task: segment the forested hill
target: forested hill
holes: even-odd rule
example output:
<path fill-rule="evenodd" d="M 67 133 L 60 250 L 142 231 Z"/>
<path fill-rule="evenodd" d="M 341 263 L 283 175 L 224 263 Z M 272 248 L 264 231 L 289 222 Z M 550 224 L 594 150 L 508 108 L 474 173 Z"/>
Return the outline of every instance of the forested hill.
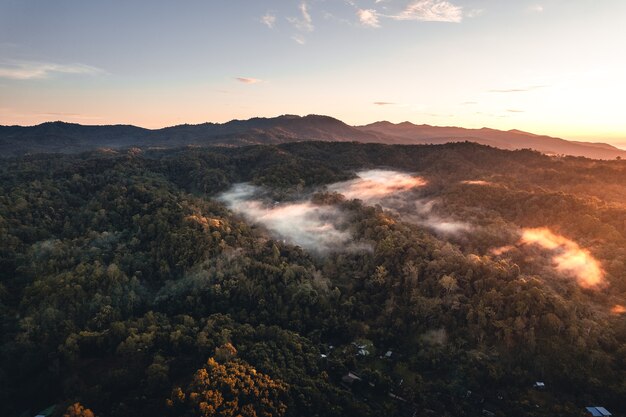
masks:
<path fill-rule="evenodd" d="M 424 125 L 415 125 L 408 122 L 397 124 L 378 122 L 366 126 L 354 127 L 332 117 L 315 115 L 304 116 L 284 115 L 272 118 L 254 118 L 247 120 L 234 120 L 223 124 L 209 123 L 194 125 L 181 125 L 152 130 L 128 125 L 90 126 L 60 122 L 51 122 L 29 127 L 17 126 L 0 126 L 0 157 L 15 156 L 31 153 L 77 153 L 100 148 L 122 149 L 131 147 L 150 148 L 161 147 L 172 148 L 184 146 L 241 146 L 255 144 L 275 144 L 313 140 L 326 141 L 397 144 L 438 144 L 452 142 L 469 141 L 505 149 L 533 149 L 548 154 L 559 154 L 604 159 L 626 158 L 626 152 L 607 144 L 576 142 L 518 131 L 503 131 L 491 129 L 466 129 L 454 127 L 440 127 Z"/>
<path fill-rule="evenodd" d="M 51 405 L 60 417 L 71 404 L 72 415 L 123 416 L 480 416 L 584 416 L 584 406 L 601 405 L 617 415 L 626 414 L 626 162 L 550 157 L 529 150 L 507 151 L 470 143 L 420 146 L 317 142 L 259 146 L 97 151 L 73 155 L 37 155 L 0 159 L 0 415 L 31 416 Z M 536 381 L 546 382 L 543 389 L 532 388 Z"/>

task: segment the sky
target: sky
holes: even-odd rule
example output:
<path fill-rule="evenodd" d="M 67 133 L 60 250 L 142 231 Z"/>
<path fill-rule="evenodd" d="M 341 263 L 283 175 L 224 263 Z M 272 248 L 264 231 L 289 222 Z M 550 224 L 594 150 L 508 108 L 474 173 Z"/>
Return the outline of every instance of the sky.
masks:
<path fill-rule="evenodd" d="M 626 92 L 626 0 L 307 0 L 123 0 L 92 1 L 80 0 L 0 0 L 0 124 L 30 125 L 56 120 L 88 124 L 131 124 L 151 128 L 187 123 L 222 122 L 259 116 L 271 117 L 283 114 L 326 114 L 356 126 L 380 120 L 473 128 L 515 129 L 579 140 L 599 141 L 626 145 L 626 111 L 623 103 Z"/>

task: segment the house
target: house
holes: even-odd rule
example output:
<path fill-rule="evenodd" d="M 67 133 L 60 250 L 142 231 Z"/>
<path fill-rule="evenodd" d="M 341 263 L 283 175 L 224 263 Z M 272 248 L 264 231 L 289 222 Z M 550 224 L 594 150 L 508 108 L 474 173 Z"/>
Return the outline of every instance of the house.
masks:
<path fill-rule="evenodd" d="M 391 350 L 389 350 L 384 354 L 384 358 L 389 359 L 392 357 L 393 353 Z"/>
<path fill-rule="evenodd" d="M 540 381 L 538 381 L 533 384 L 534 389 L 535 388 L 541 390 L 545 388 L 545 383 Z"/>
<path fill-rule="evenodd" d="M 359 356 L 367 356 L 370 354 L 370 350 L 368 345 L 364 344 L 353 343 L 353 346 L 356 348 L 358 357 Z"/>
<path fill-rule="evenodd" d="M 608 410 L 603 407 L 597 406 L 589 406 L 591 407 L 586 407 L 586 409 L 588 413 L 588 415 L 595 417 L 599 417 L 610 416 L 612 415 Z"/>
<path fill-rule="evenodd" d="M 54 412 L 56 408 L 55 404 L 39 412 L 35 417 L 50 417 Z"/>
<path fill-rule="evenodd" d="M 353 372 L 349 371 L 347 374 L 342 377 L 342 381 L 347 384 L 351 385 L 355 382 L 361 381 L 361 378 Z"/>

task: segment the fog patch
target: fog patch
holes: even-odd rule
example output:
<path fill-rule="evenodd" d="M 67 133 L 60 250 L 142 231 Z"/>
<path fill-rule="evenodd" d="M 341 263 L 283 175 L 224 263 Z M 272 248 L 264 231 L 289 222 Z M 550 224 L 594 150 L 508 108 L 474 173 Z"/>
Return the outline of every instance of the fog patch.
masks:
<path fill-rule="evenodd" d="M 462 184 L 471 185 L 489 186 L 494 185 L 494 184 L 488 181 L 482 180 L 464 180 L 466 181 L 461 181 Z"/>
<path fill-rule="evenodd" d="M 616 315 L 621 315 L 626 313 L 626 307 L 622 305 L 616 304 L 611 309 L 611 314 Z"/>
<path fill-rule="evenodd" d="M 626 314 L 626 307 L 620 304 L 616 304 L 612 307 L 611 308 L 611 314 L 618 316 L 622 314 Z"/>
<path fill-rule="evenodd" d="M 425 224 L 429 227 L 435 230 L 440 233 L 445 234 L 455 234 L 468 231 L 472 228 L 470 225 L 464 222 L 456 221 L 450 221 L 439 219 L 435 217 L 431 217 Z"/>
<path fill-rule="evenodd" d="M 378 204 L 385 210 L 394 214 L 404 221 L 424 226 L 440 234 L 455 234 L 472 229 L 469 224 L 440 216 L 434 213 L 433 209 L 437 202 L 436 200 L 421 199 L 415 192 L 427 185 L 428 181 L 422 177 L 396 171 L 378 169 L 357 172 L 357 179 L 338 183 L 328 186 L 329 191 L 340 193 L 348 199 L 359 199 L 368 204 Z"/>
<path fill-rule="evenodd" d="M 355 245 L 349 245 L 352 240 L 352 236 L 345 228 L 345 217 L 339 209 L 333 206 L 323 205 L 316 205 L 308 200 L 284 203 L 266 201 L 262 199 L 263 189 L 249 184 L 236 184 L 231 189 L 220 195 L 219 199 L 224 202 L 232 210 L 240 214 L 250 221 L 261 224 L 276 236 L 306 249 L 316 251 L 328 251 L 342 246 L 346 248 L 359 248 Z"/>
<path fill-rule="evenodd" d="M 582 248 L 575 242 L 544 227 L 545 228 L 526 228 L 522 229 L 520 238 L 516 246 L 529 245 L 536 245 L 550 252 L 550 257 L 555 269 L 560 273 L 575 278 L 580 287 L 590 289 L 598 288 L 606 284 L 605 279 L 605 274 L 600 262 L 592 256 L 589 250 Z M 505 246 L 500 248 L 492 249 L 492 253 L 496 255 L 500 255 L 513 249 L 515 246 Z"/>
<path fill-rule="evenodd" d="M 470 224 L 443 216 L 436 213 L 435 206 L 441 202 L 434 199 L 421 199 L 413 195 L 404 195 L 391 199 L 385 200 L 382 205 L 383 208 L 398 216 L 401 220 L 428 228 L 439 234 L 446 235 L 452 235 L 470 231 L 472 228 Z"/>
<path fill-rule="evenodd" d="M 546 228 L 538 228 L 534 229 L 524 229 L 522 235 L 521 242 L 527 244 L 536 244 L 546 249 L 554 251 L 553 260 L 558 271 L 575 276 L 580 286 L 587 288 L 597 287 L 604 283 L 604 273 L 599 262 L 591 254 L 587 249 L 583 249 L 575 242 L 560 235 L 555 234 Z"/>
<path fill-rule="evenodd" d="M 335 204 L 317 204 L 311 200 L 312 195 L 290 202 L 277 202 L 265 196 L 265 189 L 245 183 L 235 185 L 218 197 L 231 210 L 243 216 L 246 220 L 263 225 L 273 236 L 316 252 L 356 250 L 370 250 L 371 246 L 366 243 L 353 241 L 353 237 L 348 228 L 348 218 Z M 369 205 L 378 204 L 386 211 L 404 221 L 421 225 L 441 234 L 453 234 L 470 230 L 469 224 L 437 215 L 433 210 L 438 201 L 419 198 L 417 191 L 429 183 L 424 178 L 407 173 L 389 170 L 376 169 L 356 172 L 357 178 L 328 185 L 325 190 L 343 195 L 347 199 L 358 199 Z M 202 219 L 189 219 L 202 222 Z"/>
<path fill-rule="evenodd" d="M 511 251 L 511 250 L 515 249 L 515 246 L 511 245 L 508 245 L 500 247 L 491 249 L 490 252 L 492 254 L 496 256 L 500 256 L 506 253 Z"/>
<path fill-rule="evenodd" d="M 367 203 L 372 204 L 378 203 L 391 196 L 417 188 L 425 186 L 427 182 L 424 178 L 396 171 L 384 170 L 377 169 L 357 172 L 357 179 L 336 183 L 328 186 L 329 191 L 337 192 L 343 195 L 348 199 L 360 199 Z"/>

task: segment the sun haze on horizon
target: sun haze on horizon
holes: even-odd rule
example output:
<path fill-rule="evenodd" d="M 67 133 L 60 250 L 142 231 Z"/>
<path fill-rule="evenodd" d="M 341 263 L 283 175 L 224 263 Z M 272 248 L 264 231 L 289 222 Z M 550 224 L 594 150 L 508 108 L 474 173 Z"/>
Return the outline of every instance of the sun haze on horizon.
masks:
<path fill-rule="evenodd" d="M 236 119 L 284 114 L 327 114 L 354 125 L 383 120 L 476 128 L 518 129 L 565 138 L 626 144 L 626 131 L 621 102 L 626 93 L 626 58 L 620 52 L 626 49 L 626 1 L 551 0 L 504 2 L 496 0 L 311 0 L 251 2 L 160 1 L 109 2 L 0 0 L 0 125 L 29 125 L 56 120 L 87 124 L 131 124 L 152 128 L 184 123 L 221 122 Z"/>

